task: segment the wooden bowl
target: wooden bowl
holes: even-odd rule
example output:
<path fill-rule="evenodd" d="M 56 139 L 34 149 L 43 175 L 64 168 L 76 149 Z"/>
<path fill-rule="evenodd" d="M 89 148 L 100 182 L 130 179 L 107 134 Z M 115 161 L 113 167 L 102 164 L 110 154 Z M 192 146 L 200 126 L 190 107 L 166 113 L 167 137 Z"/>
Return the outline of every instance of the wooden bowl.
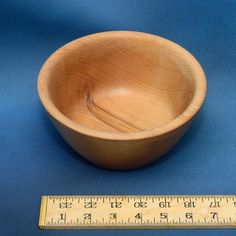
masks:
<path fill-rule="evenodd" d="M 38 91 L 41 100 L 56 127 L 70 146 L 91 162 L 104 167 L 114 169 L 130 169 L 145 165 L 155 160 L 164 154 L 174 146 L 188 128 L 190 123 L 200 108 L 204 100 L 206 92 L 206 82 L 204 73 L 200 65 L 194 57 L 184 49 L 171 41 L 154 35 L 136 32 L 120 31 L 115 31 L 95 34 L 80 38 L 67 44 L 55 52 L 45 63 L 40 72 L 38 82 Z"/>

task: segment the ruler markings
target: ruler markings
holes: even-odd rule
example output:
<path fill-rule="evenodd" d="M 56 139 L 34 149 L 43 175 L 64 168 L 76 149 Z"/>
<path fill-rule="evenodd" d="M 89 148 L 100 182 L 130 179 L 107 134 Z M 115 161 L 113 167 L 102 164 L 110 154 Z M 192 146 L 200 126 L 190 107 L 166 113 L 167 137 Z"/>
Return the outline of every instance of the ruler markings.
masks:
<path fill-rule="evenodd" d="M 138 195 L 116 196 L 108 195 L 100 196 L 93 195 L 89 196 L 44 196 L 41 203 L 39 227 L 43 229 L 49 228 L 51 229 L 68 228 L 157 228 L 236 228 L 236 211 L 235 196 L 229 195 L 177 195 L 154 195 L 146 196 Z"/>

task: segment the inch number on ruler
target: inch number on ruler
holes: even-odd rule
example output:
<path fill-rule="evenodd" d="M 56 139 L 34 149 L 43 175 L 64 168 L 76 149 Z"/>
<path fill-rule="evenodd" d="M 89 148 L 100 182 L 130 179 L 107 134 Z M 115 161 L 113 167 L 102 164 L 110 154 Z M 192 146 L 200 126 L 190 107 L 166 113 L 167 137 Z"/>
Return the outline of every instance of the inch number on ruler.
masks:
<path fill-rule="evenodd" d="M 236 228 L 236 196 L 222 195 L 224 196 L 217 195 L 215 196 L 211 195 L 195 196 L 189 195 L 167 196 L 110 196 L 103 195 L 99 196 L 42 196 L 39 225 L 41 229 L 80 228 L 167 228 Z"/>

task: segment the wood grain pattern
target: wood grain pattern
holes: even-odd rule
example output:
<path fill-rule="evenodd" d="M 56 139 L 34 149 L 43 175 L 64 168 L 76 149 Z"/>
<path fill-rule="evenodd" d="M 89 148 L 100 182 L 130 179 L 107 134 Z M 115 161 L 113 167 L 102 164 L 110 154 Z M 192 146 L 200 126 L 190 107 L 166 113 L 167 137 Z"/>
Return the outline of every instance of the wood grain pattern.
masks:
<path fill-rule="evenodd" d="M 160 37 L 143 33 L 123 31 L 116 31 L 112 32 L 100 33 L 78 39 L 64 46 L 55 52 L 46 62 L 41 70 L 38 81 L 38 90 L 42 102 L 60 133 L 71 146 L 89 160 L 99 165 L 116 169 L 127 169 L 144 165 L 164 154 L 179 140 L 198 111 L 204 101 L 206 90 L 206 82 L 204 73 L 200 65 L 192 55 L 178 45 Z"/>

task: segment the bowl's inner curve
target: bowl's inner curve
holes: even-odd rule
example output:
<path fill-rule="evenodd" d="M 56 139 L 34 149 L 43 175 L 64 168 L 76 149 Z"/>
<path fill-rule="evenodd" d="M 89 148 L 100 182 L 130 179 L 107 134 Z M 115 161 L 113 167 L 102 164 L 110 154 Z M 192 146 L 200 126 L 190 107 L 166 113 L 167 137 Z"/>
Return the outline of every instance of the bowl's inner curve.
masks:
<path fill-rule="evenodd" d="M 133 36 L 123 37 L 116 36 L 108 38 L 99 37 L 95 37 L 67 46 L 57 54 L 60 55 L 51 70 L 49 81 L 49 90 L 53 101 L 56 106 L 65 116 L 84 127 L 101 131 L 116 132 L 134 132 L 153 129 L 166 124 L 181 114 L 191 102 L 195 88 L 193 75 L 190 67 L 186 61 L 180 57 L 171 49 L 162 45 L 157 42 L 142 37 L 138 38 Z"/>

